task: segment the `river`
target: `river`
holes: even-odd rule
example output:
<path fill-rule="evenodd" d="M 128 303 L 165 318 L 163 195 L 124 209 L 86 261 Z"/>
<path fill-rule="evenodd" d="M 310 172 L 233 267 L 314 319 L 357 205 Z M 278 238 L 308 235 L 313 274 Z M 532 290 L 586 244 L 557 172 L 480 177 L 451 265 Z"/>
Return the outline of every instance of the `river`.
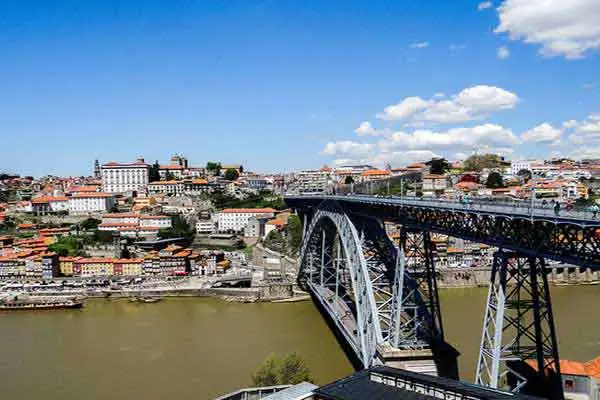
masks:
<path fill-rule="evenodd" d="M 284 353 L 296 351 L 307 359 L 318 383 L 325 383 L 351 373 L 352 369 L 329 329 L 312 303 L 256 304 L 229 303 L 213 299 L 177 298 L 151 304 L 130 303 L 123 300 L 93 300 L 81 311 L 29 312 L 0 313 L 0 383 L 2 398 L 58 400 L 83 399 L 208 399 L 250 384 L 250 375 L 271 352 Z M 553 287 L 553 298 L 562 357 L 584 360 L 600 355 L 600 315 L 596 308 L 600 303 L 600 287 Z M 463 378 L 471 381 L 479 344 L 485 289 L 453 289 L 441 291 L 441 300 L 447 339 L 461 352 L 460 367 Z"/>

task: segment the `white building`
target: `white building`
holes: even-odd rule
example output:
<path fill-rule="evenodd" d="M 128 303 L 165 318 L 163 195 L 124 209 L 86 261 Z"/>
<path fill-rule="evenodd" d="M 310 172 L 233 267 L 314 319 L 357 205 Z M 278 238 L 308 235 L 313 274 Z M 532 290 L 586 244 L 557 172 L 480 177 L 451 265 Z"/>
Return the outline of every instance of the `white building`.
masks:
<path fill-rule="evenodd" d="M 306 170 L 300 172 L 296 175 L 297 179 L 297 189 L 299 193 L 322 192 L 326 192 L 328 187 L 330 171 L 314 170 Z"/>
<path fill-rule="evenodd" d="M 215 229 L 215 223 L 211 220 L 199 220 L 196 224 L 196 232 L 199 234 L 208 234 L 212 233 Z"/>
<path fill-rule="evenodd" d="M 110 213 L 102 216 L 102 224 L 131 224 L 138 225 L 140 216 L 139 214 L 131 213 Z"/>
<path fill-rule="evenodd" d="M 519 160 L 517 161 L 511 161 L 510 171 L 511 175 L 515 176 L 517 175 L 519 171 L 524 170 L 532 171 L 531 166 L 531 162 L 529 161 L 523 160 Z"/>
<path fill-rule="evenodd" d="M 73 195 L 69 200 L 69 213 L 76 214 L 99 212 L 106 212 L 110 210 L 115 203 L 113 195 L 101 192 L 94 193 L 81 193 Z"/>
<path fill-rule="evenodd" d="M 245 228 L 248 223 L 248 220 L 252 217 L 260 215 L 264 215 L 271 219 L 275 214 L 276 210 L 269 208 L 265 208 L 249 209 L 241 208 L 239 209 L 223 209 L 217 216 L 217 222 L 218 230 L 222 232 L 231 230 L 232 231 L 240 232 Z"/>
<path fill-rule="evenodd" d="M 101 172 L 102 182 L 104 191 L 110 193 L 121 193 L 131 191 L 139 191 L 145 189 L 149 181 L 149 165 L 145 163 L 143 158 L 138 158 L 134 163 L 122 163 L 112 162 L 102 165 Z"/>
<path fill-rule="evenodd" d="M 139 217 L 139 225 L 140 229 L 148 227 L 156 227 L 160 229 L 172 227 L 172 221 L 171 217 L 163 215 L 144 215 Z"/>

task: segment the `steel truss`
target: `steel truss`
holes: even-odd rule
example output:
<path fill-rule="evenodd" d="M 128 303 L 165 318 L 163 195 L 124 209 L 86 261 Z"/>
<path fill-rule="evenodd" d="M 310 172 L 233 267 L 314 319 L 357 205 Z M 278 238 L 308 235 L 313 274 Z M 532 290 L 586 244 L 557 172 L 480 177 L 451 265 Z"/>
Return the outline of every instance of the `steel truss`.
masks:
<path fill-rule="evenodd" d="M 312 293 L 314 297 L 327 312 L 363 365 L 367 367 L 382 362 L 377 357 L 377 345 L 388 342 L 393 348 L 418 349 L 429 348 L 428 340 L 440 332 L 432 321 L 438 320 L 439 310 L 434 275 L 427 275 L 427 285 L 421 287 L 422 281 L 413 279 L 404 268 L 404 250 L 398 251 L 387 235 L 380 222 L 370 218 L 351 218 L 334 202 L 323 202 L 312 216 L 310 224 L 306 227 L 300 256 L 299 283 L 302 288 Z M 427 314 L 432 308 L 437 310 L 434 318 Z M 430 262 L 424 270 L 431 271 L 434 265 Z M 424 300 L 431 298 L 430 293 L 435 293 L 434 301 Z M 420 236 L 428 239 L 428 234 Z M 414 272 L 418 268 L 409 268 Z M 411 260 L 416 261 L 416 254 Z"/>
<path fill-rule="evenodd" d="M 497 388 L 503 386 L 510 386 L 513 391 L 523 391 L 540 396 L 558 399 L 563 398 L 558 349 L 544 259 L 537 257 L 525 257 L 520 253 L 499 251 L 495 254 L 484 320 L 481 345 L 476 374 L 476 384 Z"/>
<path fill-rule="evenodd" d="M 429 232 L 403 227 L 400 236 L 400 248 L 406 255 L 402 264 L 404 280 L 402 286 L 401 308 L 402 323 L 400 329 L 400 337 L 396 347 L 410 349 L 420 349 L 431 346 L 432 341 L 443 341 L 443 332 L 441 312 L 439 302 L 432 245 Z"/>
<path fill-rule="evenodd" d="M 582 265 L 594 269 L 600 269 L 600 222 L 581 222 L 541 217 L 530 218 L 503 213 L 494 213 L 476 209 L 469 210 L 434 207 L 425 202 L 421 205 L 401 204 L 372 204 L 348 200 L 339 202 L 345 211 L 352 215 L 360 215 L 381 220 L 393 221 L 402 225 L 412 226 L 435 233 L 440 233 L 521 253 L 529 256 L 549 258 L 576 265 Z M 286 202 L 292 206 L 302 209 L 316 206 L 323 199 L 286 198 Z"/>

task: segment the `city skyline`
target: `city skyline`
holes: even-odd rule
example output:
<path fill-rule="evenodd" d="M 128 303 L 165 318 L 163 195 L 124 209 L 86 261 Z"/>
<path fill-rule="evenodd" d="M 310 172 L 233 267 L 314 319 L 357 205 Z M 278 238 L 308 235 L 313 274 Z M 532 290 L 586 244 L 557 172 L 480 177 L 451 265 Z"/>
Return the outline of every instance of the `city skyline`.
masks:
<path fill-rule="evenodd" d="M 542 1 L 511 1 L 410 4 L 352 1 L 341 4 L 254 2 L 97 2 L 5 2 L 0 7 L 3 18 L 0 28 L 0 82 L 3 88 L 0 110 L 0 131 L 6 150 L 0 169 L 25 175 L 90 175 L 94 161 L 132 161 L 141 154 L 149 162 L 165 162 L 174 153 L 182 153 L 197 167 L 210 160 L 242 164 L 262 173 L 316 168 L 324 164 L 366 162 L 381 166 L 388 162 L 397 166 L 439 155 L 452 160 L 477 152 L 494 151 L 512 158 L 600 157 L 600 57 L 600 34 L 594 24 L 600 17 L 600 4 L 592 0 L 577 0 L 566 6 L 552 2 L 538 14 Z"/>

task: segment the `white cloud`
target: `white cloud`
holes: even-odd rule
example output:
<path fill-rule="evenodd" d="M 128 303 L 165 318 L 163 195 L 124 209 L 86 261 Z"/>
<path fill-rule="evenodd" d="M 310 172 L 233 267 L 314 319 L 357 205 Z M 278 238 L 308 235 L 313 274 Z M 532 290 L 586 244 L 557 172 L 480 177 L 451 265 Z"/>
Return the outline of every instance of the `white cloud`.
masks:
<path fill-rule="evenodd" d="M 332 142 L 327 143 L 322 153 L 326 155 L 339 156 L 350 156 L 350 158 L 361 157 L 367 157 L 371 155 L 375 147 L 373 144 L 365 143 L 360 143 L 347 140 L 342 141 Z"/>
<path fill-rule="evenodd" d="M 568 59 L 582 58 L 589 51 L 600 49 L 600 0 L 505 0 L 498 9 L 500 23 L 494 32 L 499 33 L 505 33 L 513 40 L 522 40 L 526 43 L 541 45 L 540 53 L 545 56 L 563 56 Z"/>
<path fill-rule="evenodd" d="M 521 137 L 523 141 L 528 142 L 534 142 L 539 143 L 546 142 L 551 142 L 555 143 L 559 140 L 562 134 L 562 130 L 555 128 L 548 123 L 543 123 L 538 125 L 533 128 L 522 133 Z"/>
<path fill-rule="evenodd" d="M 370 162 L 377 165 L 383 165 L 387 164 L 396 165 L 405 165 L 416 162 L 428 161 L 441 155 L 429 150 L 412 150 L 410 151 L 382 152 L 376 155 Z"/>
<path fill-rule="evenodd" d="M 360 136 L 378 136 L 382 134 L 383 133 L 377 130 L 372 126 L 370 122 L 366 121 L 365 121 L 360 124 L 360 125 L 354 132 Z"/>
<path fill-rule="evenodd" d="M 600 147 L 600 113 L 596 114 L 590 114 L 584 121 L 577 121 L 571 120 L 562 125 L 564 126 L 568 125 L 568 128 L 573 132 L 568 136 L 572 143 L 579 145 L 592 145 L 591 148 Z M 586 149 L 589 150 L 591 146 L 586 146 Z"/>
<path fill-rule="evenodd" d="M 493 4 L 492 3 L 491 1 L 484 1 L 480 3 L 479 3 L 477 8 L 479 11 L 491 8 Z"/>
<path fill-rule="evenodd" d="M 514 108 L 518 101 L 518 96 L 514 93 L 498 87 L 485 85 L 478 85 L 464 89 L 449 100 L 434 98 L 427 100 L 417 96 L 408 97 L 397 104 L 386 107 L 382 113 L 376 116 L 386 120 L 404 120 L 408 119 L 412 122 L 455 123 L 481 119 L 487 116 L 492 112 Z"/>
<path fill-rule="evenodd" d="M 509 57 L 510 56 L 510 52 L 506 46 L 502 46 L 497 48 L 497 57 L 500 59 L 505 59 Z"/>
<path fill-rule="evenodd" d="M 582 85 L 582 88 L 588 90 L 594 89 L 595 85 L 594 83 L 586 83 Z"/>
<path fill-rule="evenodd" d="M 422 49 L 430 46 L 429 42 L 425 41 L 421 41 L 423 42 L 418 42 L 412 43 L 408 46 L 411 48 Z"/>

